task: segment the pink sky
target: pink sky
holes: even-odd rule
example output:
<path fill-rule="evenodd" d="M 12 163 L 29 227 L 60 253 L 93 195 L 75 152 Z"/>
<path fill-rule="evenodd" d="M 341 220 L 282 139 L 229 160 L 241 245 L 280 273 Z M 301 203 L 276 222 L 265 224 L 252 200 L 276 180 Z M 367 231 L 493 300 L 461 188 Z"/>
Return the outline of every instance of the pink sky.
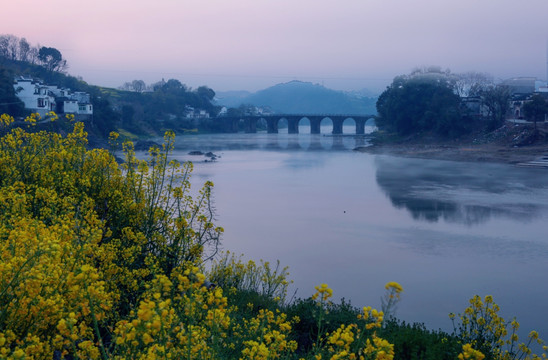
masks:
<path fill-rule="evenodd" d="M 382 90 L 397 75 L 407 73 L 417 66 L 438 65 L 456 72 L 475 71 L 488 72 L 500 79 L 516 76 L 532 76 L 546 79 L 548 27 L 548 0 L 540 0 L 288 0 L 96 0 L 91 2 L 58 0 L 39 2 L 32 0 L 15 0 L 2 5 L 3 18 L 0 24 L 0 34 L 11 34 L 25 38 L 32 44 L 54 47 L 60 50 L 69 63 L 69 74 L 82 76 L 90 84 L 116 87 L 127 81 L 141 79 L 148 83 L 175 77 L 190 86 L 208 85 L 215 90 L 256 90 L 294 79 L 322 83 L 328 87 L 347 90 L 366 88 L 377 91 Z"/>

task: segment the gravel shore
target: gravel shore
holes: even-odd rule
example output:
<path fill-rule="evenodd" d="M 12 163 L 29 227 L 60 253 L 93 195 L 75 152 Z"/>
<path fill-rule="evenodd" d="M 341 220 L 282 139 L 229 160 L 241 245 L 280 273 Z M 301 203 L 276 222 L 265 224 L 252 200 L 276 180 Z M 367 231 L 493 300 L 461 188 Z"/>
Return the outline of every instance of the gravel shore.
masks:
<path fill-rule="evenodd" d="M 515 124 L 509 122 L 502 127 L 490 133 L 478 135 L 473 135 L 468 138 L 444 142 L 434 138 L 420 138 L 398 143 L 383 143 L 365 147 L 360 147 L 354 150 L 374 154 L 384 154 L 400 156 L 458 161 L 489 162 L 516 164 L 545 161 L 548 168 L 548 123 L 539 124 L 537 134 L 532 141 L 533 128 L 532 124 Z"/>

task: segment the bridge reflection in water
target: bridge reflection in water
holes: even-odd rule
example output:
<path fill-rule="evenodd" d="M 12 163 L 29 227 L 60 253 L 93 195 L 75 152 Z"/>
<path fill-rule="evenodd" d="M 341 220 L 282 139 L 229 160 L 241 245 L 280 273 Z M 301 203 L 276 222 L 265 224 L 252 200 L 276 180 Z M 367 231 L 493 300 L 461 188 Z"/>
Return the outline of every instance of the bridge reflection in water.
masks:
<path fill-rule="evenodd" d="M 302 136 L 291 134 L 285 134 L 273 135 L 269 134 L 257 144 L 264 150 L 283 150 L 328 151 L 347 150 L 368 145 L 369 136 L 365 135 L 336 135 L 330 136 L 314 134 Z"/>
<path fill-rule="evenodd" d="M 369 133 L 373 131 L 374 127 L 366 126 L 366 135 L 347 134 L 343 135 L 309 134 L 304 133 L 298 134 L 289 134 L 285 133 L 275 134 L 270 134 L 262 132 L 253 134 L 245 133 L 229 134 L 189 135 L 181 136 L 176 139 L 176 150 L 189 151 L 199 150 L 203 152 L 221 152 L 225 150 L 246 151 L 251 150 L 274 151 L 346 151 L 351 150 L 357 147 L 369 145 Z M 300 129 L 306 131 L 305 126 Z"/>

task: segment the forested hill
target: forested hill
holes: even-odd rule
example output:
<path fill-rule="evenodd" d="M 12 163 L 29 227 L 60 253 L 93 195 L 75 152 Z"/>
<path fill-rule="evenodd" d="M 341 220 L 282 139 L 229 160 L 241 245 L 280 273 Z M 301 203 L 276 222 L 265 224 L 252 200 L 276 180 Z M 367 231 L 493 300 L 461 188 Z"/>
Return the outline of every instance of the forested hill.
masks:
<path fill-rule="evenodd" d="M 216 99 L 218 103 L 222 105 L 235 107 L 246 104 L 262 107 L 270 107 L 274 112 L 281 113 L 319 113 L 342 114 L 376 114 L 375 104 L 377 99 L 373 97 L 358 96 L 354 94 L 347 93 L 326 88 L 321 85 L 308 82 L 294 81 L 279 84 L 257 92 L 252 94 L 230 92 L 224 93 L 219 93 Z"/>
<path fill-rule="evenodd" d="M 203 110 L 211 116 L 216 116 L 221 107 L 211 104 L 216 92 L 205 86 L 192 89 L 175 79 L 161 80 L 146 88 L 125 90 L 106 88 L 90 85 L 80 78 L 68 75 L 66 71 L 68 65 L 57 49 L 30 45 L 25 39 L 10 35 L 0 35 L 0 113 L 8 113 L 14 116 L 25 116 L 25 111 L 15 94 L 13 82 L 15 76 L 22 76 L 42 81 L 45 85 L 55 85 L 62 88 L 90 93 L 93 106 L 93 126 L 88 126 L 91 138 L 95 135 L 106 138 L 111 131 L 120 130 L 137 135 L 162 135 L 167 128 L 179 132 L 195 127 L 185 116 L 189 108 Z M 211 126 L 211 122 L 203 121 L 203 127 Z"/>
<path fill-rule="evenodd" d="M 195 90 L 190 89 L 183 84 L 179 80 L 173 79 L 156 83 L 151 91 L 143 92 L 119 90 L 90 85 L 79 78 L 58 72 L 49 71 L 43 67 L 25 62 L 0 57 L 0 88 L 5 89 L 0 94 L 0 103 L 13 103 L 14 93 L 9 94 L 9 89 L 12 85 L 14 76 L 21 75 L 42 80 L 45 84 L 68 88 L 74 91 L 81 91 L 90 93 L 94 111 L 93 121 L 99 134 L 106 136 L 111 131 L 121 128 L 138 135 L 153 135 L 162 134 L 166 128 L 181 130 L 185 124 L 184 115 L 187 106 L 205 110 L 213 117 L 220 109 L 211 102 L 215 94 L 212 90 L 206 87 L 200 87 Z M 14 112 L 10 109 L 0 109 L 4 112 Z M 15 115 L 22 115 L 19 109 Z"/>

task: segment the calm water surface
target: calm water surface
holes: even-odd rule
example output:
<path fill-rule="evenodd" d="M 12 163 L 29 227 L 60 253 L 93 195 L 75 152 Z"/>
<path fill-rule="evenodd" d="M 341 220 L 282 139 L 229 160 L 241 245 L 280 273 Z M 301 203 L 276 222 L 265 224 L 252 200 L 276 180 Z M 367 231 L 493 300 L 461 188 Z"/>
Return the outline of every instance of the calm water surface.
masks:
<path fill-rule="evenodd" d="M 535 328 L 548 338 L 548 170 L 522 169 L 507 165 L 399 158 L 351 152 L 352 147 L 365 143 L 363 139 L 302 134 L 229 134 L 179 137 L 174 156 L 180 160 L 192 160 L 195 164 L 193 183 L 196 188 L 209 179 L 215 183 L 214 196 L 218 217 L 217 224 L 225 228 L 223 249 L 245 254 L 246 259 L 277 261 L 288 266 L 298 297 L 309 297 L 317 284 L 326 283 L 333 288 L 335 300 L 343 297 L 354 305 L 379 307 L 386 281 L 397 281 L 405 288 L 396 316 L 407 321 L 423 322 L 430 328 L 453 329 L 447 313 L 463 312 L 473 294 L 492 295 L 506 317 L 517 316 L 525 332 Z M 212 151 L 221 156 L 217 162 L 204 162 L 204 157 L 187 155 L 190 150 Z"/>

